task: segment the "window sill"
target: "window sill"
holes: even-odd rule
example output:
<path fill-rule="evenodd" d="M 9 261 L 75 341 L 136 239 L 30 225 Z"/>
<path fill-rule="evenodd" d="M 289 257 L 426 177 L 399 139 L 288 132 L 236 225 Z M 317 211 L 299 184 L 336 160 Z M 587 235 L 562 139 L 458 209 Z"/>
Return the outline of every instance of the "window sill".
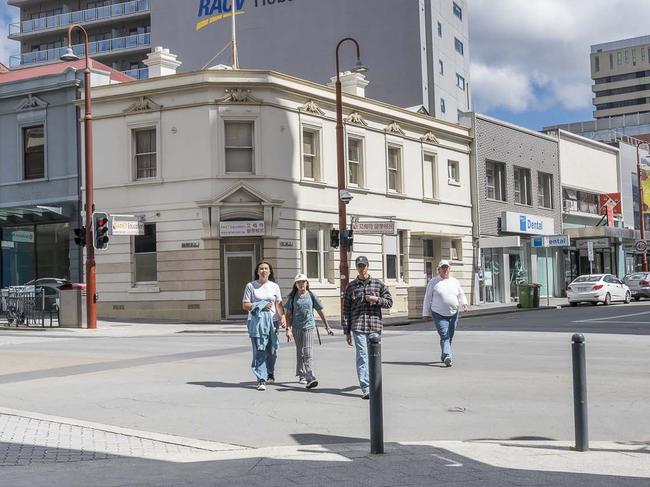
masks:
<path fill-rule="evenodd" d="M 160 289 L 157 283 L 137 283 L 132 287 L 127 292 L 136 294 L 141 293 L 159 293 Z"/>
<path fill-rule="evenodd" d="M 555 209 L 552 207 L 538 206 L 538 208 L 544 210 L 552 211 Z"/>
<path fill-rule="evenodd" d="M 366 194 L 370 191 L 367 189 L 362 187 L 356 186 L 348 186 L 350 185 L 346 186 L 346 189 L 352 192 L 364 194 Z"/>
<path fill-rule="evenodd" d="M 515 202 L 514 205 L 516 206 L 528 208 L 533 208 L 533 206 L 531 205 L 520 203 Z"/>
<path fill-rule="evenodd" d="M 27 184 L 35 183 L 48 182 L 50 178 L 40 178 L 36 179 L 29 179 L 25 180 L 25 179 L 12 182 L 4 183 L 0 186 L 5 186 Z"/>
<path fill-rule="evenodd" d="M 461 185 L 460 181 L 457 181 L 452 179 L 448 179 L 448 185 L 460 187 Z"/>
<path fill-rule="evenodd" d="M 428 203 L 439 204 L 443 201 L 437 198 L 422 198 L 422 201 Z"/>
<path fill-rule="evenodd" d="M 304 178 L 300 180 L 300 184 L 308 186 L 320 187 L 320 188 L 328 186 L 326 185 L 328 184 L 324 182 L 319 180 L 309 179 L 304 179 Z"/>
<path fill-rule="evenodd" d="M 146 185 L 163 184 L 164 182 L 162 179 L 158 178 L 145 178 L 141 179 L 136 179 L 127 184 L 131 186 Z"/>
<path fill-rule="evenodd" d="M 507 200 L 498 199 L 486 197 L 486 200 L 489 201 L 499 203 L 507 203 Z"/>
<path fill-rule="evenodd" d="M 407 195 L 403 193 L 399 192 L 390 192 L 386 193 L 386 195 L 387 197 L 399 199 L 406 199 L 407 197 Z"/>

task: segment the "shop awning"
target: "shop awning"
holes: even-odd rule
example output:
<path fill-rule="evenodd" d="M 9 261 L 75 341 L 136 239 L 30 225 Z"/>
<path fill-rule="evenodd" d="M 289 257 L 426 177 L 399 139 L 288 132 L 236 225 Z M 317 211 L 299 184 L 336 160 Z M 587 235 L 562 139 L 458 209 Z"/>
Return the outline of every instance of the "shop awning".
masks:
<path fill-rule="evenodd" d="M 573 239 L 604 238 L 618 238 L 626 240 L 636 240 L 640 239 L 640 232 L 636 230 L 628 228 L 611 227 L 603 226 L 596 227 L 569 228 L 564 229 L 564 234 L 569 236 Z"/>
<path fill-rule="evenodd" d="M 43 223 L 49 223 L 59 221 L 69 221 L 68 217 L 64 215 L 64 209 L 61 207 L 37 206 L 23 207 L 0 208 L 0 226 L 9 226 L 24 225 Z"/>

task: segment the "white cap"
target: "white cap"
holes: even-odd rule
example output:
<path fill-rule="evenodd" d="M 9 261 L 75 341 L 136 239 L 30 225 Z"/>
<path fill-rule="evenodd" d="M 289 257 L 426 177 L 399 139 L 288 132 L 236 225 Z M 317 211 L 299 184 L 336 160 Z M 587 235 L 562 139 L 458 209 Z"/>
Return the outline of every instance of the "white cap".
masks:
<path fill-rule="evenodd" d="M 450 267 L 450 264 L 448 260 L 441 260 L 438 265 L 438 269 L 439 269 L 444 266 Z"/>
<path fill-rule="evenodd" d="M 308 283 L 308 279 L 306 275 L 301 273 L 295 276 L 294 282 L 303 281 L 307 281 Z"/>

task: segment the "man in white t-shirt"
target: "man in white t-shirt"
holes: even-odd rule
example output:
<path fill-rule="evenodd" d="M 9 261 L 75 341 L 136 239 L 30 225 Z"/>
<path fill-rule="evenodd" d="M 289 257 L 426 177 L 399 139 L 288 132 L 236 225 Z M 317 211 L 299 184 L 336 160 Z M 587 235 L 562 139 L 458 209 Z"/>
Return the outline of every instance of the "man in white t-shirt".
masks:
<path fill-rule="evenodd" d="M 450 277 L 450 263 L 446 260 L 441 260 L 438 267 L 438 275 L 430 280 L 425 293 L 422 315 L 424 319 L 432 318 L 436 326 L 440 338 L 441 360 L 448 367 L 452 367 L 452 352 L 451 345 L 458 320 L 459 309 L 462 305 L 462 311 L 468 311 L 468 301 L 457 279 Z"/>

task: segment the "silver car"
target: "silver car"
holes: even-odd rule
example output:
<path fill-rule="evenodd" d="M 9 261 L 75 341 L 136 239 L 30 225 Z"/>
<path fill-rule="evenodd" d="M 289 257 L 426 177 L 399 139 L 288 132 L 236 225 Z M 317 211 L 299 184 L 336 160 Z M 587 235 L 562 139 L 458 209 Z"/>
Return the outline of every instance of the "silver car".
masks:
<path fill-rule="evenodd" d="M 629 287 L 633 298 L 638 302 L 642 297 L 646 298 L 650 298 L 650 273 L 639 272 L 626 275 L 624 279 L 625 284 Z"/>

